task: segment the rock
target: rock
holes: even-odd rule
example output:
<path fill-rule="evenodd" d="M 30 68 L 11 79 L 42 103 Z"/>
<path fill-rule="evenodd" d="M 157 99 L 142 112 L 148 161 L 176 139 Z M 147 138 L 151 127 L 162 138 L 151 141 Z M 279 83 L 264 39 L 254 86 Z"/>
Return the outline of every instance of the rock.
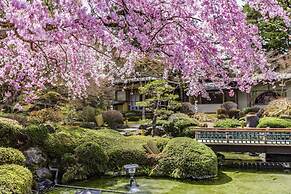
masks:
<path fill-rule="evenodd" d="M 39 192 L 41 192 L 47 190 L 52 187 L 54 186 L 54 184 L 51 180 L 47 179 L 44 180 L 37 183 L 37 188 Z"/>
<path fill-rule="evenodd" d="M 259 122 L 259 118 L 256 114 L 254 115 L 247 115 L 246 118 L 246 126 L 249 127 L 255 128 L 258 124 Z"/>
<path fill-rule="evenodd" d="M 52 175 L 49 169 L 47 168 L 40 168 L 36 170 L 35 173 L 39 179 L 49 179 L 53 176 Z"/>
<path fill-rule="evenodd" d="M 32 147 L 25 151 L 24 150 L 24 154 L 26 158 L 26 164 L 30 167 L 42 167 L 46 165 L 47 160 L 45 155 L 39 148 L 35 147 Z"/>
<path fill-rule="evenodd" d="M 80 191 L 75 193 L 76 194 L 101 194 L 101 191 L 93 190 L 84 190 Z"/>

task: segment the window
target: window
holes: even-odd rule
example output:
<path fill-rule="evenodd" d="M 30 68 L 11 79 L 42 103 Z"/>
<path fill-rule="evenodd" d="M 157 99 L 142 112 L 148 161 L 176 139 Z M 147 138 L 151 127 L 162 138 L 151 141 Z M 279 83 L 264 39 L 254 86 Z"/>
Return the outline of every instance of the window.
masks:
<path fill-rule="evenodd" d="M 126 101 L 126 95 L 125 91 L 119 90 L 121 91 L 116 91 L 116 100 L 119 101 Z"/>

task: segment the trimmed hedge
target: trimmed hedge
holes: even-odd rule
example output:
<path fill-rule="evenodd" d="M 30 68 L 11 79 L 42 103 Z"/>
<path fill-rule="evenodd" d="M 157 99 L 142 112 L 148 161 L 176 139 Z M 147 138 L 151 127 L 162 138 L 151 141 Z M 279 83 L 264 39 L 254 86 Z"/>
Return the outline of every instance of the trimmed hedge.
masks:
<path fill-rule="evenodd" d="M 93 172 L 90 172 L 95 175 L 103 174 L 106 170 L 108 161 L 108 157 L 104 150 L 97 144 L 92 142 L 86 142 L 82 144 L 75 149 L 75 155 L 78 163 L 88 167 L 89 170 Z"/>
<path fill-rule="evenodd" d="M 196 126 L 200 123 L 193 118 L 191 118 L 187 115 L 183 113 L 174 113 L 176 114 L 172 114 L 169 118 L 167 123 L 166 121 L 164 125 L 163 123 L 163 127 L 165 128 L 166 132 L 172 136 L 177 137 L 175 136 L 180 136 L 187 127 L 194 126 Z"/>
<path fill-rule="evenodd" d="M 0 146 L 5 147 L 17 147 L 18 143 L 18 139 L 21 135 L 21 131 L 23 127 L 16 121 L 11 119 L 5 118 L 0 117 Z"/>
<path fill-rule="evenodd" d="M 257 128 L 268 128 L 266 127 L 273 128 L 287 128 L 291 127 L 291 119 L 285 119 L 274 117 L 264 117 L 259 120 L 259 124 L 258 124 Z"/>
<path fill-rule="evenodd" d="M 0 165 L 7 164 L 13 164 L 24 165 L 26 159 L 22 152 L 16 149 L 12 148 L 8 148 L 0 147 Z"/>
<path fill-rule="evenodd" d="M 239 120 L 235 119 L 225 119 L 221 120 L 218 120 L 214 125 L 214 127 L 221 128 L 235 128 L 241 126 L 241 122 Z"/>
<path fill-rule="evenodd" d="M 158 162 L 158 166 L 157 170 L 163 175 L 169 176 L 175 178 L 179 178 L 183 179 L 185 178 L 200 179 L 214 177 L 217 175 L 218 171 L 217 161 L 217 157 L 213 151 L 209 147 L 194 140 L 190 138 L 184 137 L 180 137 L 171 139 L 163 151 L 161 158 Z"/>
<path fill-rule="evenodd" d="M 28 140 L 28 144 L 32 146 L 40 145 L 44 145 L 43 144 L 48 137 L 48 134 L 49 132 L 47 127 L 43 125 L 30 125 L 26 127 L 21 131 L 27 136 Z"/>
<path fill-rule="evenodd" d="M 26 168 L 18 165 L 13 164 L 10 164 L 6 165 L 0 165 L 0 193 L 7 194 L 26 194 L 31 193 L 31 191 L 33 179 L 32 173 Z"/>
<path fill-rule="evenodd" d="M 108 126 L 112 129 L 116 129 L 123 125 L 124 121 L 123 115 L 119 111 L 115 110 L 110 110 L 108 111 L 102 113 L 102 114 L 104 122 L 108 124 Z"/>

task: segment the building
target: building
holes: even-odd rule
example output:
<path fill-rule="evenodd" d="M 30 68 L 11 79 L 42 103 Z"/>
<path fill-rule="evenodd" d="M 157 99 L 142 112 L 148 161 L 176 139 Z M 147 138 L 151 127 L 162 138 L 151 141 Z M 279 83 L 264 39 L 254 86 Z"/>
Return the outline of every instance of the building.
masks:
<path fill-rule="evenodd" d="M 270 101 L 280 97 L 286 97 L 291 100 L 291 69 L 290 50 L 288 54 L 273 57 L 269 57 L 269 62 L 274 66 L 275 70 L 278 74 L 278 78 L 276 82 L 272 84 L 260 83 L 254 86 L 253 87 L 250 93 L 246 93 L 242 92 L 237 89 L 233 88 L 234 92 L 234 96 L 230 96 L 228 90 L 219 90 L 215 85 L 211 83 L 207 83 L 205 87 L 209 94 L 211 100 L 206 99 L 201 97 L 184 97 L 185 95 L 180 93 L 177 85 L 177 94 L 183 95 L 182 99 L 185 101 L 189 101 L 193 104 L 197 103 L 198 112 L 214 113 L 224 102 L 228 101 L 232 101 L 238 104 L 238 106 L 241 110 L 246 107 L 259 106 L 264 106 L 270 102 Z M 119 80 L 115 82 L 115 90 L 113 100 L 113 108 L 122 112 L 133 111 L 137 111 L 141 110 L 141 107 L 136 106 L 136 102 L 140 101 L 145 97 L 138 93 L 138 88 L 148 82 L 157 79 L 153 77 L 143 77 L 141 78 L 136 78 L 124 80 Z"/>

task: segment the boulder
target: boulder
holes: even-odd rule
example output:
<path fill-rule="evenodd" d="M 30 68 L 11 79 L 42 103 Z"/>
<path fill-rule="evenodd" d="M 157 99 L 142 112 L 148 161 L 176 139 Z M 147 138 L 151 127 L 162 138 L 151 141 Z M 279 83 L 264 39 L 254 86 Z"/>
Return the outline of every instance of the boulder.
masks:
<path fill-rule="evenodd" d="M 47 168 L 40 168 L 36 170 L 35 169 L 35 173 L 37 177 L 37 178 L 42 179 L 49 179 L 53 176 L 52 175 L 49 169 Z"/>
<path fill-rule="evenodd" d="M 49 189 L 54 186 L 54 184 L 51 180 L 47 179 L 44 180 L 37 183 L 37 190 L 40 192 L 42 192 Z"/>
<path fill-rule="evenodd" d="M 246 126 L 249 127 L 253 128 L 257 127 L 257 126 L 259 122 L 259 117 L 255 114 L 250 114 L 246 116 Z"/>
<path fill-rule="evenodd" d="M 34 168 L 46 166 L 47 159 L 46 155 L 38 148 L 36 147 L 32 147 L 27 150 L 23 152 L 26 158 L 26 162 L 27 166 L 32 167 L 36 167 Z"/>

